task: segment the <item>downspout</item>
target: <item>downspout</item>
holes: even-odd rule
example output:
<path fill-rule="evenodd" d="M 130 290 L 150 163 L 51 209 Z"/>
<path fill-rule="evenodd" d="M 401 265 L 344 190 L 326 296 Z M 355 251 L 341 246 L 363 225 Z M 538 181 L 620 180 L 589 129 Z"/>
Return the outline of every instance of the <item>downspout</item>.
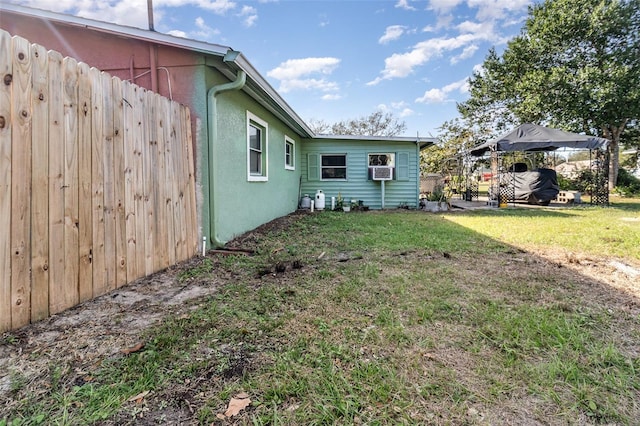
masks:
<path fill-rule="evenodd" d="M 216 186 L 216 181 L 214 174 L 218 169 L 217 155 L 215 155 L 214 145 L 217 143 L 217 95 L 226 91 L 239 90 L 244 87 L 246 80 L 246 74 L 243 70 L 239 70 L 236 77 L 235 81 L 230 82 L 211 87 L 207 93 L 208 117 L 208 160 L 209 194 L 209 214 L 210 236 L 210 244 L 217 247 L 224 246 L 224 242 L 220 241 L 218 237 L 216 219 L 217 219 L 216 210 L 218 206 Z M 227 55 L 224 60 L 227 61 Z"/>
<path fill-rule="evenodd" d="M 150 64 L 151 91 L 155 93 L 159 93 L 158 90 L 158 82 L 157 78 L 158 74 L 157 67 L 157 46 L 154 44 L 150 44 L 149 48 Z"/>
<path fill-rule="evenodd" d="M 156 93 L 158 93 L 157 68 L 157 46 L 154 44 L 150 44 L 149 47 L 150 64 L 151 78 L 151 90 Z M 147 0 L 148 18 L 148 25 L 150 31 L 155 31 L 154 26 L 153 4 L 152 0 Z"/>
<path fill-rule="evenodd" d="M 417 133 L 416 138 L 416 155 L 417 161 L 417 179 L 415 191 L 416 199 L 416 208 L 419 208 L 420 204 L 420 196 L 421 174 L 421 157 L 420 140 L 419 133 Z"/>

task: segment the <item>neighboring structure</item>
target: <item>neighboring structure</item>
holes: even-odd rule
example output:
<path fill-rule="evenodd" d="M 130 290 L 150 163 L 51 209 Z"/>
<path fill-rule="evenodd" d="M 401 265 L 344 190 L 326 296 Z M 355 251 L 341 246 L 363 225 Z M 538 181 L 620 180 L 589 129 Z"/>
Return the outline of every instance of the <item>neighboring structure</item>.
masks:
<path fill-rule="evenodd" d="M 580 160 L 578 161 L 569 161 L 559 164 L 555 166 L 555 170 L 558 174 L 571 179 L 579 177 L 580 172 L 591 169 L 592 164 L 592 160 Z"/>
<path fill-rule="evenodd" d="M 14 5 L 0 3 L 0 27 L 12 34 L 42 45 L 189 106 L 191 110 L 200 209 L 201 231 L 209 247 L 223 244 L 235 236 L 297 209 L 301 193 L 323 189 L 330 196 L 341 191 L 346 197 L 363 200 L 372 208 L 383 208 L 381 182 L 369 180 L 369 165 L 384 158 L 393 163 L 393 180 L 385 184 L 385 208 L 401 206 L 417 207 L 419 190 L 419 150 L 434 143 L 432 138 L 365 138 L 316 136 L 307 125 L 256 70 L 241 53 L 225 46 L 189 40 L 155 32 Z M 323 160 L 332 162 L 334 172 L 341 167 L 346 175 L 329 179 Z"/>

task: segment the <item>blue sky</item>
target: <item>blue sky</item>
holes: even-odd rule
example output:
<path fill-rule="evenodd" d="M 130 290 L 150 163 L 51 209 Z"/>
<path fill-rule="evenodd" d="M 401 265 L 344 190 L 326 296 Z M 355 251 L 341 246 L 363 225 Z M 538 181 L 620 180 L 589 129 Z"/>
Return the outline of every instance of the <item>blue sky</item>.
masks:
<path fill-rule="evenodd" d="M 406 136 L 436 136 L 441 124 L 458 116 L 455 103 L 467 99 L 467 78 L 479 67 L 490 48 L 494 46 L 500 51 L 509 39 L 520 32 L 532 0 L 253 0 L 153 0 L 155 30 L 161 32 L 227 46 L 240 50 L 305 121 L 322 120 L 328 123 L 365 116 L 379 109 L 391 112 L 407 124 Z M 19 4 L 142 28 L 148 28 L 146 0 L 18 0 Z"/>

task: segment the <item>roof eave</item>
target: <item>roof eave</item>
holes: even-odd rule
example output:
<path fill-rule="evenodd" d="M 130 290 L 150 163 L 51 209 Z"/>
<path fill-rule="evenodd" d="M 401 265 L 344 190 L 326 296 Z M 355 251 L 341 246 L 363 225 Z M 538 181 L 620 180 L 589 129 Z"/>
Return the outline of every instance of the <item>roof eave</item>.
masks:
<path fill-rule="evenodd" d="M 406 136 L 383 136 L 339 135 L 320 134 L 315 136 L 314 139 L 323 140 L 329 139 L 338 140 L 352 141 L 375 142 L 404 142 L 415 143 L 419 145 L 420 149 L 424 149 L 437 143 L 439 139 L 435 138 L 414 137 Z"/>
<path fill-rule="evenodd" d="M 307 125 L 269 83 L 253 66 L 241 52 L 235 51 L 230 51 L 225 58 L 225 62 L 228 67 L 219 70 L 230 79 L 234 79 L 238 70 L 242 70 L 247 74 L 248 78 L 247 83 L 243 89 L 257 101 L 297 132 L 299 136 L 306 138 L 311 138 L 315 137 L 314 132 Z"/>

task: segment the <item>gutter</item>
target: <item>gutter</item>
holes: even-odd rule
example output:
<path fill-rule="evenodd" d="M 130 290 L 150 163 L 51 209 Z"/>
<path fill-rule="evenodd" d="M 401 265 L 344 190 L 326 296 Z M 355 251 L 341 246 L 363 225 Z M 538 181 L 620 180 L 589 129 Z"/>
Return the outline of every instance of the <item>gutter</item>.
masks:
<path fill-rule="evenodd" d="M 209 190 L 209 210 L 210 240 L 209 244 L 216 247 L 222 247 L 226 243 L 219 240 L 217 229 L 217 206 L 218 208 L 215 173 L 218 171 L 218 159 L 215 153 L 214 147 L 217 142 L 217 95 L 229 91 L 242 89 L 246 82 L 246 73 L 242 70 L 238 70 L 235 80 L 230 82 L 211 87 L 207 93 L 208 119 L 208 168 Z M 240 52 L 230 51 L 224 57 L 224 62 L 233 62 Z"/>

